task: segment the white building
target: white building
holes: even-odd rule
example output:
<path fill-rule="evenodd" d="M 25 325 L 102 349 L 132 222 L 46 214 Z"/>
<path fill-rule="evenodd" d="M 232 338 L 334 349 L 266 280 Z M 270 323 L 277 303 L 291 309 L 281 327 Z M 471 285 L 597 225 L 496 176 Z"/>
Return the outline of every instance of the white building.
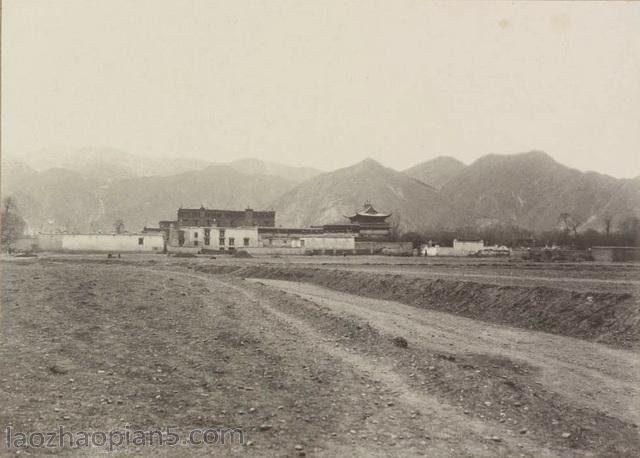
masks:
<path fill-rule="evenodd" d="M 171 228 L 170 231 L 168 248 L 170 251 L 175 248 L 188 248 L 194 251 L 208 250 L 223 251 L 232 251 L 240 249 L 259 247 L 258 232 L 258 227 L 234 227 L 230 228 L 216 227 L 210 227 L 182 226 L 178 228 Z"/>
<path fill-rule="evenodd" d="M 484 240 L 463 240 L 453 239 L 453 247 L 455 251 L 465 252 L 469 254 L 476 253 L 484 248 Z"/>
<path fill-rule="evenodd" d="M 484 240 L 465 240 L 453 239 L 453 247 L 434 245 L 423 245 L 420 253 L 424 256 L 467 256 L 476 254 L 482 251 L 484 247 Z"/>

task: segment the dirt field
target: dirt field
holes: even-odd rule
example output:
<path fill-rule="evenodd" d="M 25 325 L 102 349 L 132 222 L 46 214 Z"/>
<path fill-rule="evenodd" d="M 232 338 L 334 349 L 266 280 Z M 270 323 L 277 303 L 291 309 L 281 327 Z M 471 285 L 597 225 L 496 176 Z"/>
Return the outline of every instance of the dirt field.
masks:
<path fill-rule="evenodd" d="M 61 425 L 68 431 L 153 430 L 173 426 L 183 440 L 191 430 L 239 428 L 245 432 L 244 443 L 128 446 L 125 450 L 147 456 L 198 456 L 206 453 L 293 456 L 636 456 L 640 451 L 640 368 L 637 334 L 638 303 L 636 265 L 537 265 L 484 262 L 427 264 L 423 260 L 382 258 L 210 259 L 176 259 L 157 256 L 128 256 L 108 262 L 104 256 L 58 256 L 2 262 L 2 340 L 0 350 L 0 423 L 3 433 L 0 456 L 31 453 L 97 455 L 107 448 L 67 447 L 46 450 L 6 448 L 6 426 L 24 432 L 57 430 Z M 517 319 L 523 312 L 500 319 L 515 298 L 525 299 L 541 318 L 534 329 Z M 562 304 L 574 314 L 600 314 L 597 320 L 581 319 L 578 326 L 563 327 L 545 319 L 561 311 Z M 469 301 L 465 295 L 482 290 L 481 301 Z M 493 300 L 501 314 L 487 313 Z M 538 302 L 532 303 L 525 286 L 533 290 Z M 408 285 L 421 289 L 420 295 L 407 291 Z M 582 339 L 570 337 L 576 328 Z"/>

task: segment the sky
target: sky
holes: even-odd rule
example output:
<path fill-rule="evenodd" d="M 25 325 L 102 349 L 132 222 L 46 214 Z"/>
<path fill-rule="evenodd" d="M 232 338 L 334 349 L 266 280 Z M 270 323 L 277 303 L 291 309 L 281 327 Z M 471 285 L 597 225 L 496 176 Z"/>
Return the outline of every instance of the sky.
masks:
<path fill-rule="evenodd" d="M 520 3 L 499 2 L 353 1 L 73 0 L 4 0 L 2 7 L 2 154 L 26 155 L 47 148 L 112 147 L 143 156 L 182 156 L 224 161 L 247 157 L 330 170 L 370 157 L 390 167 L 402 169 L 440 155 L 450 155 L 468 163 L 488 153 L 508 154 L 540 149 L 568 166 L 624 177 L 640 176 L 640 2 Z"/>

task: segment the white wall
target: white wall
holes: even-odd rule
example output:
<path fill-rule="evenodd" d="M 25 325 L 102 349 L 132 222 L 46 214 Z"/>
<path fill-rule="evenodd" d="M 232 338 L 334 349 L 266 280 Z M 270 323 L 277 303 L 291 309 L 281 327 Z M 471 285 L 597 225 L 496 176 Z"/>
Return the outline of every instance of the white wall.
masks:
<path fill-rule="evenodd" d="M 453 248 L 460 251 L 466 251 L 471 253 L 476 252 L 480 250 L 484 247 L 484 241 L 461 241 L 454 239 L 453 242 Z"/>
<path fill-rule="evenodd" d="M 353 236 L 338 237 L 330 236 L 331 237 L 323 236 L 309 236 L 300 238 L 302 246 L 305 250 L 355 250 L 355 241 Z"/>
<path fill-rule="evenodd" d="M 62 240 L 61 249 L 67 251 L 110 251 L 119 252 L 127 251 L 162 252 L 164 249 L 164 238 L 162 234 L 62 234 Z M 142 238 L 142 244 L 139 243 Z"/>
<path fill-rule="evenodd" d="M 462 257 L 467 256 L 478 253 L 479 249 L 462 249 L 459 247 L 442 247 L 437 245 L 432 247 L 422 247 L 422 254 L 428 256 L 445 256 Z"/>
<path fill-rule="evenodd" d="M 260 236 L 260 246 L 267 248 L 301 248 L 301 241 L 300 236 Z"/>

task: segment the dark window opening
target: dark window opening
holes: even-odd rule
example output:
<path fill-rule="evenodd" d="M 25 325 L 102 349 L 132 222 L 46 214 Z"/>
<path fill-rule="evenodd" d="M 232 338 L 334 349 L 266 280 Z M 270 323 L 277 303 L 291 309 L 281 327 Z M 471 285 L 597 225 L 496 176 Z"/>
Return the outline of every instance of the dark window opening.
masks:
<path fill-rule="evenodd" d="M 244 238 L 243 241 L 245 247 L 249 246 L 250 240 L 249 238 Z"/>
<path fill-rule="evenodd" d="M 144 241 L 144 238 L 143 237 L 139 237 L 138 240 L 138 245 L 143 245 Z"/>
<path fill-rule="evenodd" d="M 223 237 L 222 236 L 219 240 L 219 245 L 225 245 L 225 238 Z"/>
<path fill-rule="evenodd" d="M 234 246 L 235 242 L 235 239 L 232 237 L 230 237 L 229 240 L 229 244 L 230 246 Z"/>

